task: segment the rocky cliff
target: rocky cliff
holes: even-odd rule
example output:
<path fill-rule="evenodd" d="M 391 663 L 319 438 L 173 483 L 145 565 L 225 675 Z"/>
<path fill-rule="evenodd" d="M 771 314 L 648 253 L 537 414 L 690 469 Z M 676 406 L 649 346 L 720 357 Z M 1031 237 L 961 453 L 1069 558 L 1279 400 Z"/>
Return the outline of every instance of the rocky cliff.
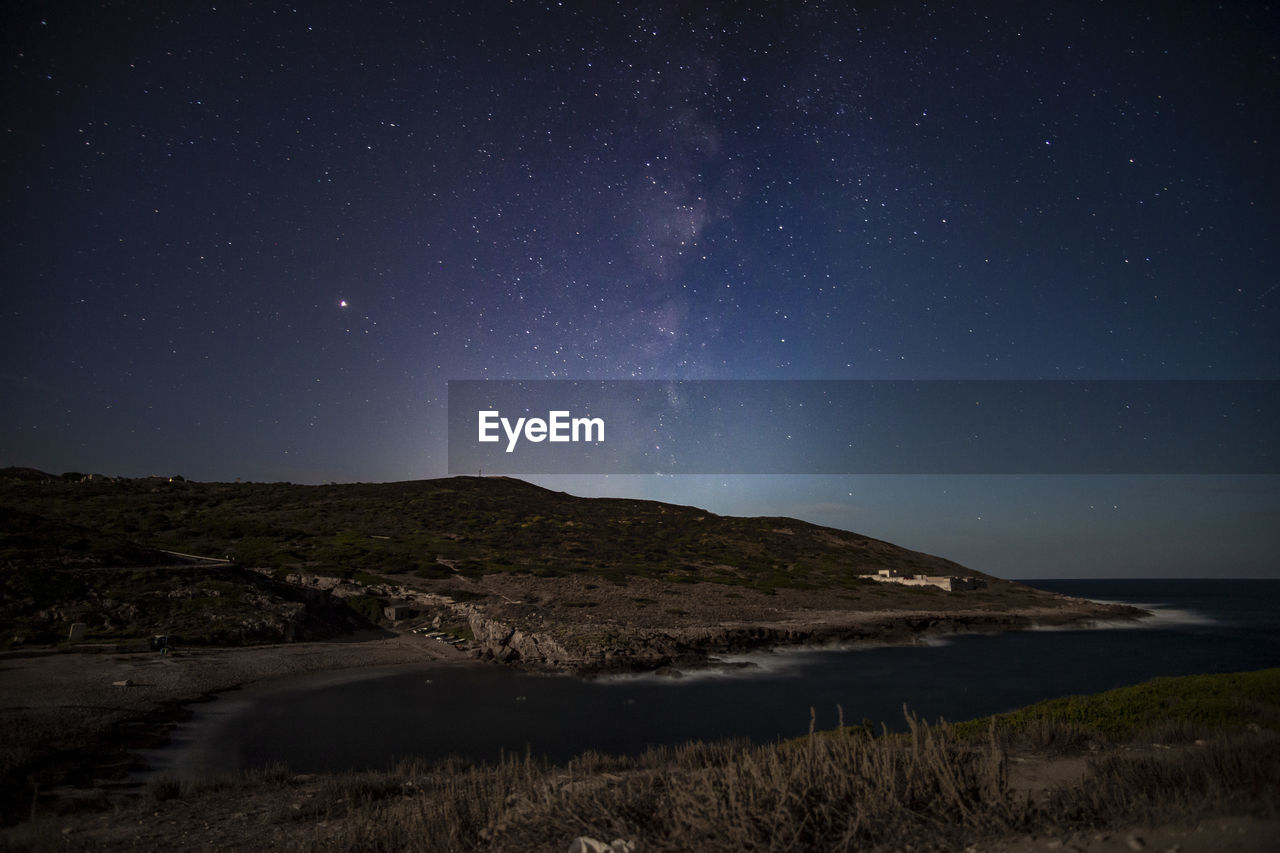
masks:
<path fill-rule="evenodd" d="M 527 631 L 471 609 L 468 619 L 475 641 L 473 652 L 483 658 L 525 667 L 569 671 L 579 674 L 661 670 L 668 667 L 693 668 L 715 664 L 715 656 L 789 646 L 817 646 L 862 642 L 913 643 L 927 636 L 1024 630 L 1035 626 L 1137 618 L 1144 614 L 1136 608 L 1083 602 L 1062 608 L 1031 608 L 1009 612 L 898 612 L 826 614 L 812 620 L 794 618 L 774 624 L 733 624 L 683 627 L 669 630 L 637 629 L 618 625 L 596 626 L 591 632 L 559 625 L 551 631 Z"/>

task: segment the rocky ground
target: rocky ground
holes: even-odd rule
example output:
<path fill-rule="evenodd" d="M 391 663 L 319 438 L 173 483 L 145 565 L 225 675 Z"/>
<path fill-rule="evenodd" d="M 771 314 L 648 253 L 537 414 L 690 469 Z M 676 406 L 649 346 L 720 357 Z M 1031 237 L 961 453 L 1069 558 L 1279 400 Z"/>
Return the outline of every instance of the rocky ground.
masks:
<path fill-rule="evenodd" d="M 714 655 L 789 645 L 819 645 L 850 642 L 913 642 L 926 635 L 1015 630 L 1046 625 L 1081 624 L 1142 618 L 1146 612 L 1129 606 L 1104 604 L 1054 594 L 994 578 L 983 589 L 960 592 L 866 582 L 840 590 L 783 588 L 768 592 L 718 583 L 672 583 L 635 577 L 620 585 L 579 577 L 539 578 L 526 575 L 492 574 L 473 579 L 460 576 L 436 581 L 401 576 L 388 584 L 360 587 L 333 577 L 291 576 L 300 585 L 332 589 L 340 594 L 371 593 L 389 601 L 409 602 L 420 610 L 420 620 L 466 627 L 474 655 L 518 666 L 588 674 L 705 666 Z"/>

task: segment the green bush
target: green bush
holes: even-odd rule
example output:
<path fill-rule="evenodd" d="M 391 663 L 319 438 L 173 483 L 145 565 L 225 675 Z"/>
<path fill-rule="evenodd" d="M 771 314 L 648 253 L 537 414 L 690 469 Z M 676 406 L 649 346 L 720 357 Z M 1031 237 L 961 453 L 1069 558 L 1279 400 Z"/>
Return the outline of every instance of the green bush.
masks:
<path fill-rule="evenodd" d="M 454 571 L 447 566 L 439 563 L 432 563 L 419 568 L 414 571 L 415 576 L 427 579 L 447 579 L 454 576 Z"/>
<path fill-rule="evenodd" d="M 1077 732 L 1077 739 L 1102 737 L 1111 740 L 1124 740 L 1142 732 L 1149 740 L 1155 726 L 1167 731 L 1213 731 L 1262 724 L 1280 732 L 1280 668 L 1250 672 L 1161 678 L 1092 695 L 1074 695 L 1041 702 L 996 718 L 999 730 L 1009 735 L 1046 739 L 1046 732 L 1056 732 L 1061 739 L 1069 732 Z M 961 734 L 981 733 L 990 722 L 990 717 L 958 725 Z"/>
<path fill-rule="evenodd" d="M 348 596 L 343 601 L 367 622 L 376 625 L 384 622 L 384 614 L 383 609 L 386 605 L 385 601 L 377 596 L 367 595 Z"/>

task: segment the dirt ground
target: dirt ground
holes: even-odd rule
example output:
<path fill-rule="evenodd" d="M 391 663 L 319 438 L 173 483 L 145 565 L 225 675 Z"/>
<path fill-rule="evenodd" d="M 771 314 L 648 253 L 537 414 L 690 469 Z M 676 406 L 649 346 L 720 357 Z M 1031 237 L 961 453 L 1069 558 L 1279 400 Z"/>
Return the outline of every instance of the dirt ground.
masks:
<path fill-rule="evenodd" d="M 161 741 L 168 724 L 179 718 L 182 706 L 216 693 L 271 679 L 314 672 L 414 662 L 472 661 L 469 656 L 445 644 L 414 635 L 382 631 L 353 635 L 342 640 L 237 648 L 179 649 L 169 653 L 8 652 L 0 656 L 0 771 L 5 799 L 28 798 L 56 787 L 119 779 L 132 761 L 129 751 Z"/>
<path fill-rule="evenodd" d="M 39 651 L 0 653 L 0 727 L 11 730 L 10 721 L 27 722 L 29 717 L 54 717 L 57 725 L 72 726 L 83 720 L 86 727 L 99 728 L 110 725 L 119 715 L 159 709 L 168 703 L 195 700 L 203 696 L 260 681 L 295 674 L 386 664 L 472 659 L 449 646 L 415 635 L 381 631 L 363 633 L 329 641 L 228 648 L 186 648 L 163 655 L 156 652 L 104 653 Z"/>
<path fill-rule="evenodd" d="M 1002 840 L 994 845 L 969 848 L 974 853 L 1042 853 L 1046 851 L 1059 851 L 1063 853 L 1130 853 L 1134 851 L 1151 851 L 1155 853 L 1272 853 L 1280 850 L 1280 820 L 1241 816 L 1210 819 L 1188 826 L 1137 826 L 1102 832 L 1051 834 Z"/>

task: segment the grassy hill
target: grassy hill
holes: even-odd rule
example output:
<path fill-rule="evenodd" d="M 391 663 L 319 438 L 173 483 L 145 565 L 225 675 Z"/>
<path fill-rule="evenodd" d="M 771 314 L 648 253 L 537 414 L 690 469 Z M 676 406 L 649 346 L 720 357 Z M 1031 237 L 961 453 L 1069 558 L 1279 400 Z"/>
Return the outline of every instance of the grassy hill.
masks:
<path fill-rule="evenodd" d="M 522 573 L 542 577 L 582 575 L 620 582 L 634 576 L 678 582 L 703 581 L 762 589 L 846 586 L 884 566 L 938 574 L 968 571 L 951 562 L 860 535 L 785 518 L 726 518 L 696 508 L 639 500 L 579 498 L 508 478 L 458 478 L 394 483 L 309 486 L 286 484 L 171 482 L 159 479 L 76 482 L 20 479 L 0 473 L 0 507 L 25 510 L 35 525 L 72 525 L 95 540 L 85 547 L 99 551 L 109 542 L 230 558 L 243 565 L 311 568 L 322 573 L 412 573 L 423 577 L 478 576 L 490 573 Z M 38 559 L 57 562 L 56 543 L 45 537 Z"/>
<path fill-rule="evenodd" d="M 343 599 L 335 611 L 317 590 L 285 583 L 286 578 L 337 577 L 384 590 L 391 584 L 478 608 L 497 622 L 484 628 L 490 646 L 505 654 L 508 627 L 554 636 L 556 643 L 628 654 L 634 645 L 616 643 L 633 628 L 656 631 L 678 626 L 697 644 L 711 641 L 688 634 L 703 626 L 778 621 L 775 615 L 828 611 L 1003 609 L 1052 605 L 1056 597 L 991 577 L 982 591 L 961 593 L 878 584 L 867 577 L 883 567 L 928 574 L 984 576 L 947 560 L 849 532 L 779 517 L 727 518 L 696 508 L 649 501 L 576 497 L 512 479 L 463 477 L 394 483 L 309 486 L 280 483 L 196 483 L 177 478 L 116 479 L 49 476 L 29 469 L 0 470 L 0 614 L 18 631 L 47 640 L 81 619 L 99 639 L 150 631 L 181 634 L 187 641 L 227 643 L 324 636 L 362 623 L 352 608 L 377 621 L 384 592 Z M 227 559 L 226 565 L 193 565 L 164 551 Z M 466 622 L 472 611 L 454 608 L 443 617 Z M 790 626 L 781 640 L 805 642 Z M 275 614 L 260 625 L 253 616 Z M 664 644 L 663 658 L 677 654 Z"/>
<path fill-rule="evenodd" d="M 29 469 L 8 469 L 0 475 L 0 627 L 0 649 L 12 645 L 18 637 L 23 643 L 53 643 L 65 638 L 71 623 L 86 623 L 88 639 L 98 641 L 139 640 L 161 633 L 187 644 L 232 645 L 332 637 L 372 625 L 367 617 L 341 601 L 315 594 L 234 564 L 186 558 L 161 549 L 172 542 L 148 535 L 138 536 L 127 516 L 134 496 L 154 493 L 137 485 L 142 481 L 86 482 L 51 477 Z M 125 514 L 124 522 L 101 509 L 107 504 Z"/>

